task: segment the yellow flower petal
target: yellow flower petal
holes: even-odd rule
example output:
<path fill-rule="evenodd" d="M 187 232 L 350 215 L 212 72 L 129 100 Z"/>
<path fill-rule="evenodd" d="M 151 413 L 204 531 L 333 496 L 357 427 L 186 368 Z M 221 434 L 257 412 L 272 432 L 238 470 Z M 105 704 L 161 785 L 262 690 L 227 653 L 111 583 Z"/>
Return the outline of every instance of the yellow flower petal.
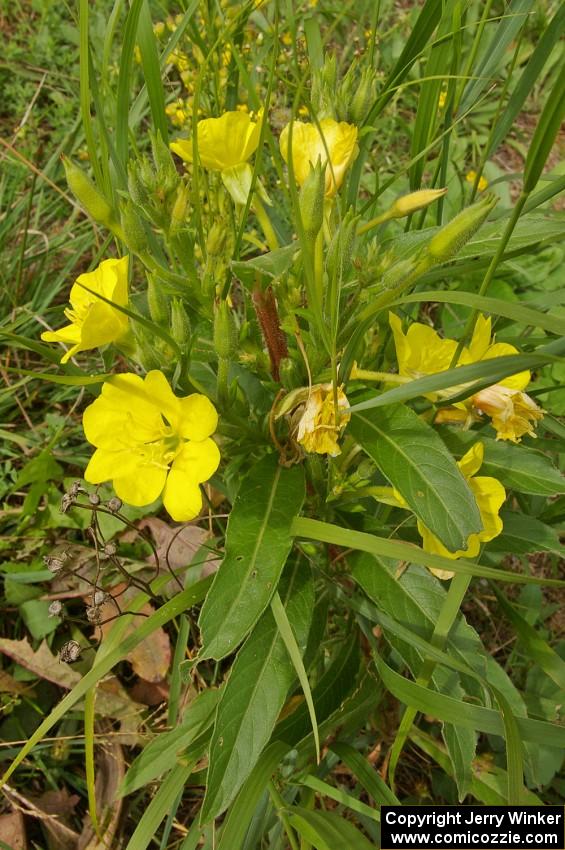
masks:
<path fill-rule="evenodd" d="M 292 124 L 292 161 L 295 180 L 301 185 L 306 181 L 311 169 L 320 159 L 322 164 L 327 163 L 326 174 L 326 197 L 333 197 L 341 186 L 347 169 L 357 156 L 358 152 L 357 139 L 358 131 L 356 126 L 328 118 L 321 121 L 318 125 L 296 121 Z M 280 138 L 280 150 L 286 163 L 289 158 L 289 146 L 290 124 L 283 129 Z"/>
<path fill-rule="evenodd" d="M 465 453 L 458 463 L 458 467 L 466 478 L 470 478 L 478 472 L 483 462 L 484 456 L 484 444 L 480 442 L 477 442 Z"/>
<path fill-rule="evenodd" d="M 185 522 L 194 519 L 200 512 L 202 508 L 202 495 L 199 487 L 189 475 L 180 469 L 172 469 L 168 476 L 163 497 L 163 504 L 174 521 Z"/>
<path fill-rule="evenodd" d="M 113 479 L 113 486 L 116 493 L 121 500 L 133 506 L 142 506 L 150 504 L 161 495 L 167 479 L 167 469 L 156 466 L 146 464 L 138 467 L 130 474 Z"/>
<path fill-rule="evenodd" d="M 210 170 L 224 171 L 244 163 L 251 157 L 258 147 L 261 129 L 262 109 L 256 121 L 251 118 L 249 114 L 237 110 L 227 112 L 217 118 L 210 118 L 199 121 L 197 127 L 197 143 L 199 159 L 203 167 Z M 186 161 L 192 162 L 193 145 L 192 140 L 178 140 L 170 144 L 171 149 Z"/>
<path fill-rule="evenodd" d="M 135 473 L 140 464 L 140 460 L 138 456 L 130 450 L 125 449 L 113 451 L 111 450 L 97 449 L 88 464 L 84 474 L 85 480 L 93 484 L 99 484 L 120 477 L 128 476 Z"/>
<path fill-rule="evenodd" d="M 173 428 L 177 430 L 181 412 L 181 401 L 173 392 L 164 374 L 159 370 L 151 370 L 146 376 L 144 382 L 144 392 L 146 396 L 150 401 L 151 405 L 157 408 L 162 413 Z"/>
<path fill-rule="evenodd" d="M 190 440 L 201 441 L 211 436 L 217 428 L 218 414 L 212 403 L 204 396 L 200 394 L 193 394 L 180 399 L 180 434 L 185 438 Z"/>
<path fill-rule="evenodd" d="M 179 470 L 191 478 L 192 482 L 199 483 L 207 481 L 216 471 L 220 462 L 220 452 L 215 442 L 211 438 L 199 442 L 192 440 L 185 444 L 173 462 L 172 470 Z"/>

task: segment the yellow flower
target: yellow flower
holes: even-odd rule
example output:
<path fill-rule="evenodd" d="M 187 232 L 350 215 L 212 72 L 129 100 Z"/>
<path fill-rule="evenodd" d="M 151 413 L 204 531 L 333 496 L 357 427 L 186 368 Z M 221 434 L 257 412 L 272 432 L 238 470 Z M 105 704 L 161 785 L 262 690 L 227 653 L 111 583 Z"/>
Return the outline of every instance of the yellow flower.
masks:
<path fill-rule="evenodd" d="M 128 256 L 118 259 L 104 260 L 94 271 L 80 275 L 71 289 L 69 298 L 71 306 L 65 310 L 65 316 L 69 319 L 70 324 L 56 331 L 46 331 L 40 336 L 44 341 L 65 343 L 71 346 L 61 358 L 61 362 L 65 363 L 78 352 L 99 347 L 118 340 L 128 332 L 128 319 L 126 315 L 99 298 L 98 294 L 120 306 L 126 306 L 128 301 Z"/>
<path fill-rule="evenodd" d="M 307 399 L 298 425 L 297 440 L 308 453 L 328 454 L 335 457 L 340 454 L 341 450 L 338 444 L 338 439 L 352 416 L 344 411 L 350 406 L 347 397 L 340 386 L 337 391 L 338 417 L 337 422 L 332 383 L 313 386 Z"/>
<path fill-rule="evenodd" d="M 445 91 L 441 91 L 439 95 L 438 102 L 438 108 L 441 112 L 445 106 L 446 101 L 447 97 L 447 92 Z"/>
<path fill-rule="evenodd" d="M 479 392 L 456 406 L 471 416 L 490 415 L 498 438 L 518 442 L 525 433 L 535 436 L 532 424 L 543 418 L 543 410 L 523 391 L 531 380 L 531 373 L 526 370 L 507 377 L 499 383 Z M 414 322 L 404 335 L 400 319 L 391 313 L 389 319 L 393 332 L 400 375 L 414 379 L 449 369 L 457 347 L 456 341 L 442 338 L 429 326 Z M 458 365 L 467 365 L 489 359 L 518 354 L 518 350 L 511 344 L 492 341 L 491 318 L 479 315 L 470 344 L 462 350 L 458 361 Z M 464 390 L 464 386 L 454 387 L 425 395 L 432 401 L 450 396 Z M 437 421 L 457 421 L 462 416 L 450 408 L 439 412 Z"/>
<path fill-rule="evenodd" d="M 478 191 L 482 192 L 488 188 L 489 182 L 482 174 L 478 182 Z M 466 176 L 466 181 L 473 185 L 476 179 L 476 173 L 474 170 L 470 170 Z"/>
<path fill-rule="evenodd" d="M 443 338 L 430 326 L 419 323 L 411 323 L 405 335 L 402 329 L 402 323 L 399 317 L 389 312 L 389 321 L 393 334 L 395 344 L 399 374 L 403 377 L 415 379 L 440 372 L 449 369 L 457 348 L 457 341 Z M 439 397 L 439 393 L 430 393 L 425 396 L 433 401 Z"/>
<path fill-rule="evenodd" d="M 196 393 L 182 398 L 175 397 L 163 372 L 155 370 L 149 372 L 144 379 L 132 373 L 115 375 L 104 383 L 101 394 L 83 413 L 83 426 L 86 439 L 97 448 L 85 471 L 85 479 L 94 485 L 111 480 L 116 493 L 124 502 L 137 506 L 149 505 L 162 494 L 164 506 L 175 521 L 188 521 L 198 515 L 203 504 L 199 484 L 209 479 L 217 469 L 220 459 L 218 447 L 210 437 L 216 429 L 218 417 L 215 408 L 205 396 Z"/>
<path fill-rule="evenodd" d="M 246 163 L 258 147 L 261 129 L 262 109 L 255 121 L 249 114 L 236 110 L 227 112 L 218 118 L 210 118 L 199 121 L 197 127 L 198 156 L 203 167 L 210 170 L 224 171 Z M 170 145 L 171 149 L 186 162 L 192 162 L 193 154 L 193 140 L 180 139 Z"/>
<path fill-rule="evenodd" d="M 320 121 L 318 126 L 312 123 L 294 122 L 292 136 L 292 160 L 295 179 L 301 186 L 305 182 L 319 158 L 322 164 L 327 164 L 325 179 L 326 183 L 325 196 L 329 198 L 334 196 L 341 186 L 347 169 L 357 156 L 358 152 L 357 139 L 358 131 L 356 126 L 328 118 Z M 289 124 L 283 130 L 280 137 L 280 149 L 285 162 L 288 162 L 289 150 Z"/>
<path fill-rule="evenodd" d="M 425 551 L 451 559 L 456 559 L 461 557 L 474 558 L 479 554 L 481 543 L 487 542 L 498 536 L 503 528 L 503 523 L 499 516 L 499 512 L 506 498 L 506 493 L 502 484 L 495 478 L 476 475 L 482 464 L 484 456 L 484 445 L 479 441 L 464 455 L 458 463 L 459 468 L 465 477 L 477 503 L 483 527 L 483 531 L 469 535 L 466 550 L 449 551 L 437 537 L 418 519 L 417 526 L 422 539 L 422 547 Z M 451 571 L 430 568 L 431 572 L 442 579 L 449 579 L 455 574 Z M 393 488 L 394 499 L 399 506 L 408 507 L 402 496 Z"/>
<path fill-rule="evenodd" d="M 260 138 L 263 110 L 260 110 L 255 121 L 248 113 L 237 110 L 227 112 L 218 118 L 204 119 L 198 122 L 197 133 L 198 154 L 200 162 L 205 169 L 221 172 L 223 182 L 235 203 L 243 205 L 247 202 L 252 180 L 252 169 L 247 161 L 257 149 Z M 172 151 L 177 154 L 186 162 L 192 162 L 193 154 L 193 141 L 180 139 L 170 145 Z"/>

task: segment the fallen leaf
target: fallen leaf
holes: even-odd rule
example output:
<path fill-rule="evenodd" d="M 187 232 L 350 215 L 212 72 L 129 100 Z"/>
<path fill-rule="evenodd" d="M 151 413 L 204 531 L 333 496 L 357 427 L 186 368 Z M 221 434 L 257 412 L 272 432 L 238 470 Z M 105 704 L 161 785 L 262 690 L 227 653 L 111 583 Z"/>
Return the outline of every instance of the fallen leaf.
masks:
<path fill-rule="evenodd" d="M 166 677 L 171 661 L 172 656 L 170 642 L 167 634 L 163 628 L 158 628 L 147 638 L 139 643 L 126 657 L 131 664 L 134 672 L 142 679 L 153 683 L 162 681 Z M 129 588 L 120 596 L 120 603 L 125 609 L 131 600 L 140 592 L 134 588 Z M 111 617 L 116 610 L 111 602 L 106 602 L 102 607 L 102 619 Z M 138 627 L 139 618 L 134 618 L 125 631 L 122 639 L 135 632 Z M 98 627 L 97 632 L 106 637 L 114 623 L 107 622 Z M 154 613 L 154 608 L 147 602 L 139 612 L 148 616 Z"/>
<path fill-rule="evenodd" d="M 33 696 L 33 688 L 16 680 L 4 670 L 0 670 L 0 693 L 21 694 L 26 693 Z"/>
<path fill-rule="evenodd" d="M 0 815 L 0 840 L 12 850 L 27 850 L 28 847 L 25 830 L 25 823 L 21 811 L 15 811 L 9 814 Z"/>
<path fill-rule="evenodd" d="M 174 570 L 189 566 L 197 551 L 209 536 L 209 533 L 198 526 L 190 523 L 175 526 L 171 526 L 164 521 L 155 517 L 149 517 L 139 522 L 138 527 L 141 531 L 148 528 L 155 543 L 159 560 L 163 569 L 165 569 L 168 561 L 170 568 Z M 149 560 L 154 560 L 152 555 Z"/>
<path fill-rule="evenodd" d="M 4 784 L 3 792 L 13 805 L 18 807 L 23 814 L 36 819 L 40 822 L 46 835 L 49 850 L 77 850 L 78 834 L 61 822 L 56 815 L 43 811 L 33 800 L 27 797 L 19 791 Z"/>
<path fill-rule="evenodd" d="M 149 682 L 143 679 L 139 678 L 130 690 L 130 696 L 137 702 L 149 706 L 155 706 L 160 704 L 168 699 L 169 689 L 167 682 Z"/>

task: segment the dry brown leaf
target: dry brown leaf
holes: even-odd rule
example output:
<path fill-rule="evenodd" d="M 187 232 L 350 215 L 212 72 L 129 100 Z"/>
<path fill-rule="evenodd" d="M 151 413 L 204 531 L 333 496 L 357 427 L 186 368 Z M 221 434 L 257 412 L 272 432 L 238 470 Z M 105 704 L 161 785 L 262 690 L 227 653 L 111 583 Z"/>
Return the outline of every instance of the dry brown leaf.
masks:
<path fill-rule="evenodd" d="M 208 532 L 193 524 L 189 523 L 175 526 L 171 526 L 162 520 L 155 517 L 149 517 L 139 522 L 138 527 L 141 530 L 147 529 L 151 532 L 162 568 L 166 568 L 167 558 L 170 568 L 174 570 L 189 566 L 195 554 L 203 543 L 209 536 Z"/>
<path fill-rule="evenodd" d="M 33 649 L 26 637 L 21 640 L 10 640 L 0 638 L 0 652 L 12 658 L 15 662 L 29 670 L 40 678 L 51 682 L 65 689 L 70 690 L 82 679 L 81 674 L 69 665 L 60 662 L 56 656 L 52 654 L 46 642 L 42 642 L 37 650 Z M 121 719 L 139 713 L 140 706 L 131 699 L 115 677 L 110 677 L 100 682 L 97 688 L 96 701 L 96 709 L 99 714 L 110 717 Z"/>
<path fill-rule="evenodd" d="M 2 791 L 13 805 L 26 815 L 39 820 L 45 832 L 49 850 L 77 850 L 78 834 L 61 822 L 58 816 L 44 811 L 34 801 L 15 789 L 5 785 Z"/>
<path fill-rule="evenodd" d="M 19 682 L 13 678 L 10 674 L 3 670 L 0 670 L 0 693 L 17 694 L 15 695 L 26 693 L 33 696 L 33 688 L 28 684 Z"/>
<path fill-rule="evenodd" d="M 0 815 L 0 840 L 13 850 L 27 850 L 28 847 L 25 830 L 25 824 L 23 816 L 20 811 L 15 811 L 9 814 Z"/>
<path fill-rule="evenodd" d="M 169 688 L 167 682 L 163 681 L 159 682 L 149 682 L 143 679 L 139 678 L 135 683 L 130 690 L 131 697 L 137 702 L 149 706 L 156 706 L 167 700 L 169 693 Z"/>
<path fill-rule="evenodd" d="M 134 671 L 139 677 L 149 682 L 160 682 L 166 677 L 172 658 L 170 642 L 167 634 L 162 627 L 152 633 L 149 637 L 139 643 L 126 657 L 131 664 Z M 135 588 L 129 588 L 120 598 L 120 604 L 126 608 L 130 600 L 139 594 Z M 134 633 L 138 629 L 139 619 L 134 618 L 124 633 L 124 638 Z M 102 607 L 102 615 L 103 619 L 112 615 L 115 610 L 111 602 L 107 602 Z M 104 636 L 108 634 L 112 626 L 111 621 L 103 624 L 96 631 Z M 148 602 L 139 611 L 148 616 L 154 613 L 154 608 Z"/>

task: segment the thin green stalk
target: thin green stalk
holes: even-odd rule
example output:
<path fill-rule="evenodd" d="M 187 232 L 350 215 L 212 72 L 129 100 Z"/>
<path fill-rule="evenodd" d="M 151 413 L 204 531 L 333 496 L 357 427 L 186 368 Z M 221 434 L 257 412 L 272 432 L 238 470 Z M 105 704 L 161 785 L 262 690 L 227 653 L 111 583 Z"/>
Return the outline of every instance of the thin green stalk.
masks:
<path fill-rule="evenodd" d="M 522 191 L 498 245 L 497 249 L 488 267 L 480 288 L 477 294 L 480 298 L 484 296 L 493 278 L 499 264 L 503 256 L 508 243 L 521 214 L 523 208 L 529 196 L 530 192 Z M 464 347 L 473 332 L 477 318 L 479 314 L 479 310 L 474 310 L 468 319 L 449 368 L 453 368 L 457 363 Z"/>
<path fill-rule="evenodd" d="M 271 251 L 276 251 L 279 247 L 278 239 L 271 222 L 262 202 L 256 193 L 253 200 L 253 209 L 262 229 L 268 245 Z"/>
<path fill-rule="evenodd" d="M 430 642 L 435 648 L 443 649 L 458 614 L 471 580 L 470 576 L 459 573 L 453 577 L 433 632 Z M 395 779 L 395 773 L 399 758 L 412 726 L 417 713 L 415 708 L 407 706 L 393 744 L 389 764 L 388 773 L 391 786 L 394 791 Z M 429 658 L 424 660 L 421 671 L 416 681 L 419 685 L 428 686 L 437 663 Z"/>
<path fill-rule="evenodd" d="M 89 689 L 85 695 L 84 704 L 84 736 L 85 758 L 85 767 L 88 801 L 88 808 L 93 827 L 98 838 L 102 841 L 102 836 L 97 814 L 96 802 L 95 781 L 94 740 L 95 707 L 96 685 Z"/>
<path fill-rule="evenodd" d="M 281 821 L 285 830 L 290 845 L 293 850 L 300 850 L 296 837 L 287 817 L 286 812 L 287 805 L 272 780 L 270 780 L 267 787 L 272 802 L 277 814 Z"/>

